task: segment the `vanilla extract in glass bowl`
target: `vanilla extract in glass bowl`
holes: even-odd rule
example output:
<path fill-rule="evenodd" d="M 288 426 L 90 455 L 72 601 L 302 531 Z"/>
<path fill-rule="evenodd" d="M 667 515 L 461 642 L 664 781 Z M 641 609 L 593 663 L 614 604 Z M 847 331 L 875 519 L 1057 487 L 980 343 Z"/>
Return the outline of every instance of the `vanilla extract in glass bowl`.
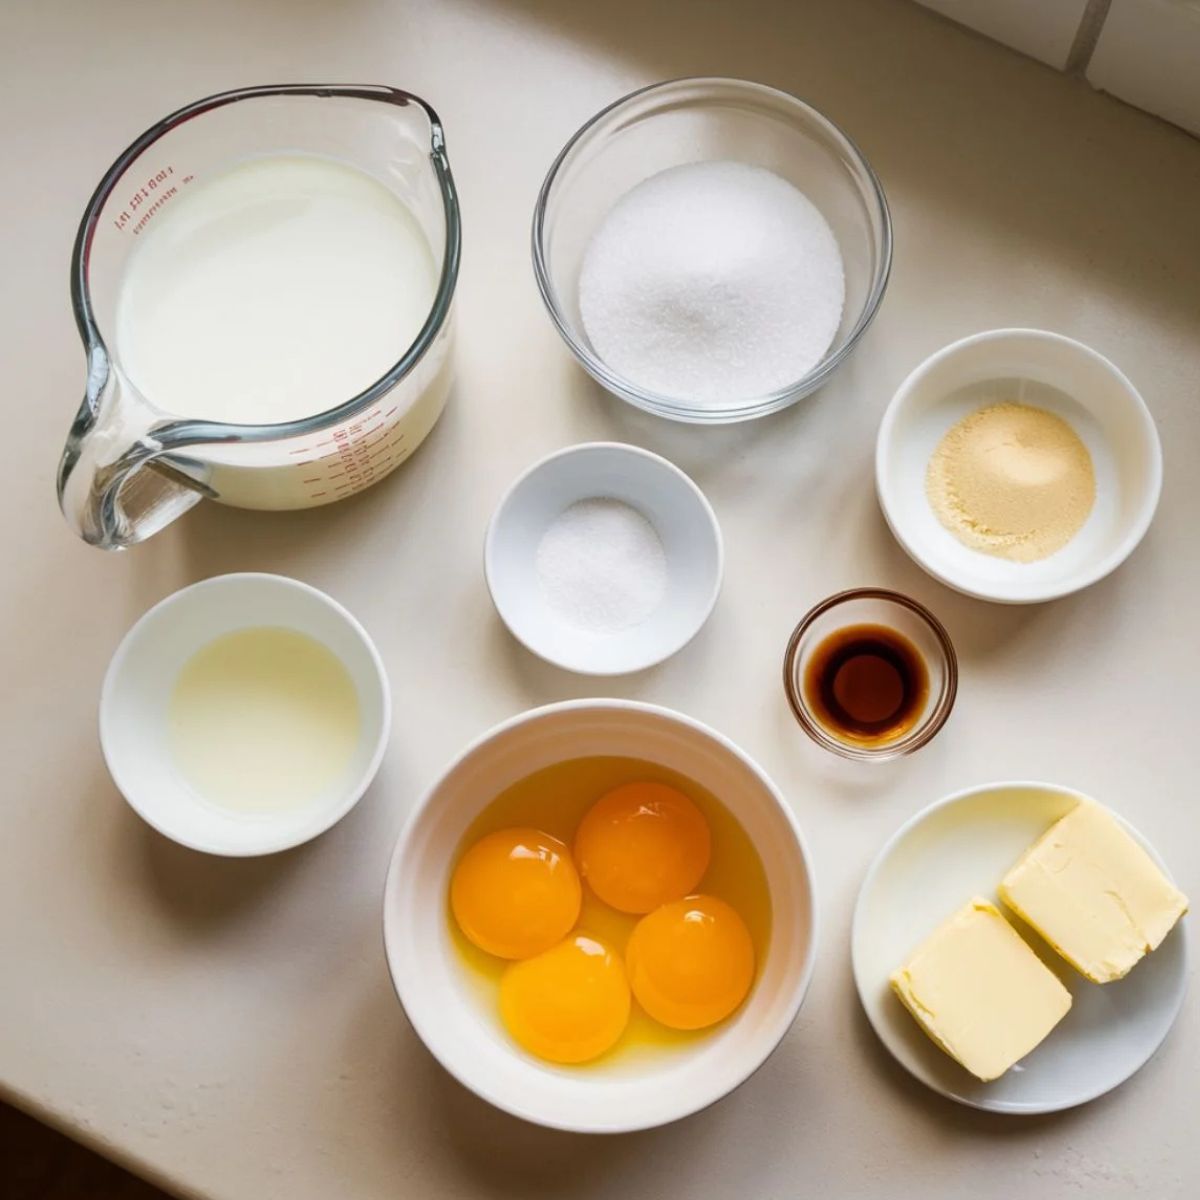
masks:
<path fill-rule="evenodd" d="M 879 745 L 898 740 L 914 726 L 924 709 L 929 690 L 929 673 L 919 652 L 907 638 L 883 624 L 851 625 L 828 635 L 814 650 L 805 669 L 803 685 L 809 708 L 826 727 L 866 745 Z"/>
<path fill-rule="evenodd" d="M 784 662 L 784 689 L 797 722 L 813 740 L 829 751 L 852 759 L 881 760 L 912 753 L 933 738 L 948 718 L 957 690 L 957 664 L 954 649 L 943 626 L 924 606 L 897 592 L 863 587 L 834 595 L 814 607 L 797 626 L 788 644 Z"/>

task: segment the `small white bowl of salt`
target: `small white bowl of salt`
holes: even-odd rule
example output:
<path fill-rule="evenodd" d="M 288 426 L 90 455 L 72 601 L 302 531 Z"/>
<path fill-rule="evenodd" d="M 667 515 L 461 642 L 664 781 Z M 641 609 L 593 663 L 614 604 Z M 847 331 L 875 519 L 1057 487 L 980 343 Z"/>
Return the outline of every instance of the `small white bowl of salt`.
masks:
<path fill-rule="evenodd" d="M 633 446 L 617 443 L 586 443 L 555 452 L 531 466 L 509 489 L 492 518 L 485 541 L 485 576 L 495 607 L 512 634 L 532 653 L 564 669 L 591 675 L 619 675 L 648 668 L 675 654 L 697 634 L 713 609 L 723 577 L 723 547 L 717 518 L 704 495 L 688 476 L 664 458 Z"/>

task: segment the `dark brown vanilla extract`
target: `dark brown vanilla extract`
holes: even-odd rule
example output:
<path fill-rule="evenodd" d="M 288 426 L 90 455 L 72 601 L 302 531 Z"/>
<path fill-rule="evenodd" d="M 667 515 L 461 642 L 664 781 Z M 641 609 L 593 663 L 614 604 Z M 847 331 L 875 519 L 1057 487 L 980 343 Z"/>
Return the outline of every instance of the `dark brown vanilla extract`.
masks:
<path fill-rule="evenodd" d="M 906 637 L 889 627 L 876 624 L 859 624 L 836 630 L 819 643 L 810 656 L 804 671 L 804 696 L 814 716 L 833 736 L 865 745 L 879 745 L 896 741 L 909 732 L 922 716 L 929 696 L 929 672 L 918 650 Z"/>

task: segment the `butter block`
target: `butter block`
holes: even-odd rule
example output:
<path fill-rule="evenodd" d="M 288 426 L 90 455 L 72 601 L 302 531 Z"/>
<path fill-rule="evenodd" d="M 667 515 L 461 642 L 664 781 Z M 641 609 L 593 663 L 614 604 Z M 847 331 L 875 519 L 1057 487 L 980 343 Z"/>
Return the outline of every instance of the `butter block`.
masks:
<path fill-rule="evenodd" d="M 977 896 L 934 931 L 890 978 L 891 987 L 931 1039 L 977 1078 L 985 1082 L 996 1079 L 1037 1046 L 1071 1008 L 1071 994 L 1022 939 L 995 905 Z"/>
<path fill-rule="evenodd" d="M 1004 878 L 1000 886 L 1001 899 L 1090 981 L 1104 984 L 1124 977 L 1146 954 L 1157 948 L 1189 906 L 1186 897 L 1169 881 L 1146 852 L 1103 806 L 1085 799 L 1034 843 Z"/>

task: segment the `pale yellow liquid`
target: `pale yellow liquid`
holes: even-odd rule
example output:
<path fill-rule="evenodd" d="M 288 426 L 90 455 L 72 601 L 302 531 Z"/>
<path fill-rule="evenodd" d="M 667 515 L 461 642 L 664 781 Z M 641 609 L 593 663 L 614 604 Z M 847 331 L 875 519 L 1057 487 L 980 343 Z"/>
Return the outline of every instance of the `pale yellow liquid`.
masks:
<path fill-rule="evenodd" d="M 576 830 L 586 810 L 607 791 L 627 783 L 641 781 L 662 782 L 683 791 L 704 814 L 711 832 L 711 861 L 697 891 L 716 896 L 733 906 L 744 920 L 754 941 L 757 963 L 756 976 L 761 974 L 771 930 L 771 903 L 765 873 L 756 850 L 739 823 L 716 797 L 691 779 L 663 767 L 635 759 L 619 757 L 589 757 L 567 761 L 536 772 L 501 792 L 470 826 L 459 845 L 457 858 L 486 833 L 513 826 L 533 826 L 572 846 Z M 699 1031 L 674 1031 L 648 1017 L 634 1002 L 628 1027 L 614 1048 L 595 1061 L 566 1068 L 573 1071 L 645 1058 L 686 1047 L 722 1028 L 722 1024 Z M 455 944 L 481 1003 L 500 1027 L 498 984 L 507 964 L 475 947 L 459 930 L 446 899 L 447 916 Z M 585 884 L 580 918 L 576 928 L 605 940 L 621 955 L 639 917 L 617 911 L 599 901 Z"/>
<path fill-rule="evenodd" d="M 244 812 L 272 812 L 303 805 L 317 798 L 347 773 L 360 737 L 360 710 L 354 682 L 338 657 L 312 637 L 284 628 L 254 627 L 222 635 L 199 650 L 182 668 L 173 690 L 168 715 L 171 752 L 180 772 L 199 795 L 214 804 Z"/>

